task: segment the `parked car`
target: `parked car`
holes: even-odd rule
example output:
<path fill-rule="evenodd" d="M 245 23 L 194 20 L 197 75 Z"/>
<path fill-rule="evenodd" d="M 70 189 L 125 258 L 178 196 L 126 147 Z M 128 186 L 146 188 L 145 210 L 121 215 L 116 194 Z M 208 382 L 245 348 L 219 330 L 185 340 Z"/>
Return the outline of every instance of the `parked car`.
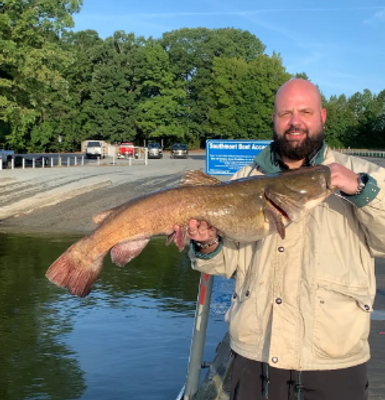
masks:
<path fill-rule="evenodd" d="M 96 158 L 100 157 L 101 158 L 105 158 L 105 153 L 104 148 L 102 142 L 98 141 L 88 141 L 86 145 L 86 158 Z"/>
<path fill-rule="evenodd" d="M 189 155 L 189 151 L 187 145 L 183 143 L 177 143 L 173 145 L 172 145 L 171 149 L 170 158 L 183 158 L 187 159 Z"/>
<path fill-rule="evenodd" d="M 0 160 L 2 160 L 2 168 L 6 168 L 10 169 L 12 165 L 12 160 L 14 157 L 14 151 L 12 150 L 8 150 L 0 149 Z"/>
<path fill-rule="evenodd" d="M 122 142 L 119 146 L 117 155 L 118 159 L 125 158 L 132 158 L 134 155 L 134 144 L 131 142 Z"/>
<path fill-rule="evenodd" d="M 157 143 L 149 143 L 147 147 L 148 154 L 148 158 L 156 158 L 161 159 L 163 156 L 162 150 L 161 146 Z"/>

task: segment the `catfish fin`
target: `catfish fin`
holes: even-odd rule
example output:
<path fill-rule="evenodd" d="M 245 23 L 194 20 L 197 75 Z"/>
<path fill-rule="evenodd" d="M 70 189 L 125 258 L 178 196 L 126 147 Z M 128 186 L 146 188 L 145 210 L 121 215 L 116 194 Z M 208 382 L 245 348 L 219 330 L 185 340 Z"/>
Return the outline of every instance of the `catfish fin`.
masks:
<path fill-rule="evenodd" d="M 102 268 L 105 254 L 94 254 L 89 251 L 86 255 L 83 250 L 85 239 L 82 240 L 74 244 L 53 263 L 46 272 L 46 277 L 53 283 L 60 287 L 67 288 L 71 294 L 81 297 L 85 297 L 90 293 L 93 284 L 100 275 Z"/>
<path fill-rule="evenodd" d="M 111 209 L 109 210 L 105 210 L 96 214 L 92 217 L 94 223 L 99 224 L 100 224 L 116 209 Z"/>
<path fill-rule="evenodd" d="M 174 232 L 168 236 L 166 241 L 166 245 L 168 245 L 174 241 L 179 250 L 181 251 L 184 249 L 186 242 L 186 233 L 187 229 L 184 225 L 180 230 Z"/>
<path fill-rule="evenodd" d="M 285 187 L 281 190 L 276 190 L 272 187 L 266 187 L 264 194 L 266 199 L 282 214 L 292 222 L 297 222 L 305 215 L 307 208 L 307 201 L 305 196 L 301 193 L 292 189 Z"/>
<path fill-rule="evenodd" d="M 143 238 L 145 239 L 133 240 L 121 242 L 114 246 L 111 250 L 111 258 L 113 263 L 119 266 L 123 266 L 125 265 L 134 258 L 138 256 L 149 242 L 150 238 Z"/>
<path fill-rule="evenodd" d="M 218 179 L 214 177 L 208 175 L 201 171 L 197 170 L 187 170 L 184 174 L 183 178 L 181 179 L 180 184 L 182 186 L 188 186 L 211 185 L 215 185 L 223 183 Z"/>
<path fill-rule="evenodd" d="M 266 217 L 268 221 L 272 222 L 281 238 L 284 239 L 285 237 L 285 224 L 284 226 L 282 215 L 275 207 L 268 203 L 266 203 L 264 208 L 264 212 Z"/>

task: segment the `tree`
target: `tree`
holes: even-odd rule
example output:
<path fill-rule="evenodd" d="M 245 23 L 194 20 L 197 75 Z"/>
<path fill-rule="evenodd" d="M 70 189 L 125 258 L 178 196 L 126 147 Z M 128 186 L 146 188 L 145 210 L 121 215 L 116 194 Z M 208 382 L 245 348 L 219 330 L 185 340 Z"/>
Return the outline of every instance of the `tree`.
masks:
<path fill-rule="evenodd" d="M 247 31 L 231 28 L 214 29 L 200 28 L 184 28 L 163 34 L 160 42 L 170 56 L 170 63 L 176 76 L 185 82 L 186 100 L 186 112 L 183 116 L 183 125 L 188 126 L 194 145 L 198 145 L 206 139 L 211 133 L 207 121 L 208 113 L 212 106 L 205 94 L 205 90 L 213 84 L 212 77 L 214 58 L 237 58 L 249 61 L 264 53 L 265 47 L 258 38 Z"/>
<path fill-rule="evenodd" d="M 142 134 L 144 139 L 155 138 L 167 138 L 171 142 L 188 140 L 188 129 L 182 122 L 183 114 L 185 113 L 186 95 L 184 88 L 185 84 L 182 80 L 178 79 L 173 72 L 170 64 L 169 55 L 160 44 L 156 44 L 148 43 L 144 48 L 143 54 L 145 60 L 141 88 L 141 98 L 142 100 L 138 106 L 138 111 L 136 119 L 136 124 Z"/>
<path fill-rule="evenodd" d="M 271 116 L 273 111 L 274 99 L 277 89 L 292 76 L 286 72 L 278 55 L 274 54 L 272 57 L 260 55 L 250 62 L 241 59 L 225 58 L 218 58 L 214 59 L 213 76 L 213 84 L 205 91 L 205 95 L 212 100 L 213 105 L 208 114 L 209 131 L 211 136 L 232 139 L 270 139 L 272 134 Z"/>
<path fill-rule="evenodd" d="M 137 133 L 135 124 L 138 100 L 141 92 L 141 78 L 143 67 L 143 47 L 146 42 L 142 37 L 136 38 L 133 33 L 127 34 L 119 30 L 113 36 L 106 39 L 96 50 L 93 60 L 94 64 L 91 81 L 89 87 L 89 99 L 84 105 L 84 109 L 88 116 L 88 121 L 85 127 L 86 134 L 90 138 L 107 140 L 111 142 L 133 141 Z"/>
<path fill-rule="evenodd" d="M 29 141 L 29 130 L 38 117 L 44 120 L 50 109 L 52 95 L 58 94 L 65 98 L 67 94 L 67 83 L 60 72 L 61 68 L 68 66 L 74 62 L 74 58 L 60 47 L 60 37 L 66 29 L 73 26 L 72 14 L 80 10 L 82 0 L 41 1 L 35 0 L 6 0 L 1 3 L 0 28 L 0 119 L 10 125 L 11 133 L 6 136 L 7 143 L 16 150 L 26 148 Z"/>

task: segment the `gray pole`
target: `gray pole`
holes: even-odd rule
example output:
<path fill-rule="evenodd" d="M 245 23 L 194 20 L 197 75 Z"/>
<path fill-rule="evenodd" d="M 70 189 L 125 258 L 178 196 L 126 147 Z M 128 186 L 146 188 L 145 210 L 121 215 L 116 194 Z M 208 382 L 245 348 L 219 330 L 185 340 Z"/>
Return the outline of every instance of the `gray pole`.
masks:
<path fill-rule="evenodd" d="M 203 273 L 201 273 L 197 303 L 194 327 L 190 353 L 187 376 L 186 387 L 183 400 L 191 400 L 198 390 L 200 376 L 202 365 L 202 361 L 206 335 L 207 326 L 210 308 L 213 280 L 213 276 Z"/>

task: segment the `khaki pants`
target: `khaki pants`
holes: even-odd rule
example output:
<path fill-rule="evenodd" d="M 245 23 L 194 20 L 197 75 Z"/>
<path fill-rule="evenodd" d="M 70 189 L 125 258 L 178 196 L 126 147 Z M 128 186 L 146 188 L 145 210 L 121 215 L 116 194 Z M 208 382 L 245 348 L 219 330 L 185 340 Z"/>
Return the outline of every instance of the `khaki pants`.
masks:
<path fill-rule="evenodd" d="M 366 363 L 361 365 L 345 369 L 321 371 L 294 371 L 278 369 L 259 362 L 247 359 L 235 353 L 233 364 L 231 386 L 231 400 L 263 400 L 267 399 L 272 400 L 366 400 L 368 397 L 368 389 L 367 368 Z"/>

